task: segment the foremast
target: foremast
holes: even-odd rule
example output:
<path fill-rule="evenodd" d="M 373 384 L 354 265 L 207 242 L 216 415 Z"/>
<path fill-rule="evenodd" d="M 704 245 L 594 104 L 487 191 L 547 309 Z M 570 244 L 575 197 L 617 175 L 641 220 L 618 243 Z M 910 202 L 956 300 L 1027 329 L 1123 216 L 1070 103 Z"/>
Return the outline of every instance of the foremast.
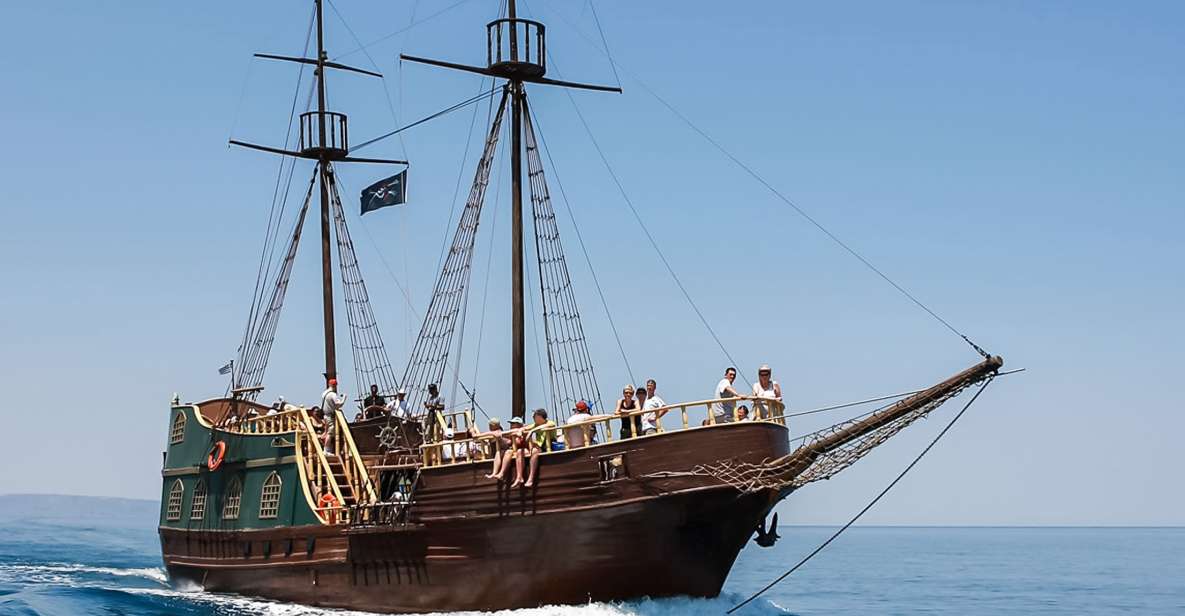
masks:
<path fill-rule="evenodd" d="M 357 162 L 407 165 L 405 160 L 351 157 L 350 152 L 347 117 L 344 113 L 327 110 L 326 69 L 330 68 L 382 78 L 378 73 L 329 61 L 325 46 L 323 0 L 314 0 L 314 16 L 316 35 L 316 58 L 309 58 L 257 53 L 256 57 L 314 66 L 314 76 L 317 102 L 316 109 L 300 114 L 300 139 L 297 151 L 266 146 L 230 139 L 231 144 L 277 154 L 316 161 L 314 179 L 319 186 L 321 290 L 324 352 L 324 376 L 326 383 L 337 378 L 336 335 L 335 328 L 331 226 L 335 212 L 341 209 L 333 166 L 337 162 Z M 244 384 L 236 373 L 234 381 L 236 387 L 258 391 L 268 351 L 264 351 L 261 358 L 254 361 L 252 381 Z M 245 339 L 242 352 L 250 353 L 252 345 L 270 347 L 275 325 L 274 321 L 261 329 L 254 340 Z M 280 304 L 288 281 L 285 274 L 277 278 L 275 296 L 279 296 Z M 342 261 L 343 279 L 348 268 L 356 266 L 356 260 Z M 370 321 L 362 327 L 375 327 L 372 314 L 368 306 L 363 309 Z M 351 298 L 347 287 L 346 302 L 367 301 L 363 290 L 361 298 Z M 298 230 L 291 243 L 289 253 L 294 253 L 300 236 Z M 355 335 L 354 311 L 351 311 L 351 337 Z M 386 359 L 379 340 L 380 353 L 384 356 L 379 361 L 380 367 Z M 248 339 L 256 323 L 250 322 L 248 332 Z M 340 249 L 341 236 L 349 236 L 342 230 L 338 232 Z M 336 216 L 338 225 L 344 225 L 344 218 Z M 273 308 L 277 314 L 268 318 L 278 318 L 279 306 Z M 344 278 L 343 285 L 348 287 L 350 280 Z"/>

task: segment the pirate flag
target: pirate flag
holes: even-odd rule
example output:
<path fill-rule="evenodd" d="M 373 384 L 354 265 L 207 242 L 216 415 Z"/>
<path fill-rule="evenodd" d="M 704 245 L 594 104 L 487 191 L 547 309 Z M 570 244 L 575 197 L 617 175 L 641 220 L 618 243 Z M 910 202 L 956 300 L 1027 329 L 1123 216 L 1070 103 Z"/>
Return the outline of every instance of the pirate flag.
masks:
<path fill-rule="evenodd" d="M 395 175 L 381 180 L 364 189 L 361 194 L 361 214 L 389 206 L 405 204 L 406 198 L 406 170 Z"/>

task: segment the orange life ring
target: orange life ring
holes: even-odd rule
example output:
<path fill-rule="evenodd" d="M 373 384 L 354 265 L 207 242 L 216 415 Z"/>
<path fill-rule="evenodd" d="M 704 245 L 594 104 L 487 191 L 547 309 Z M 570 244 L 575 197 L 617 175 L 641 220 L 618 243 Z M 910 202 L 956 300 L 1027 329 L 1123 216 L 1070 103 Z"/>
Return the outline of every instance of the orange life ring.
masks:
<path fill-rule="evenodd" d="M 226 451 L 226 444 L 222 441 L 217 441 L 214 444 L 207 458 L 207 465 L 210 471 L 213 471 L 218 469 L 224 460 Z"/>

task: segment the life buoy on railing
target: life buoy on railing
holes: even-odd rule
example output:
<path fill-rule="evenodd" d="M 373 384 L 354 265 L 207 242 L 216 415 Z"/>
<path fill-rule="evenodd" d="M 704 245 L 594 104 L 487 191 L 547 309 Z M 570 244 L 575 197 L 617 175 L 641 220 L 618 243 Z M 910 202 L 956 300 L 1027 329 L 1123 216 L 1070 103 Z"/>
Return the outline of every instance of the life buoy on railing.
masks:
<path fill-rule="evenodd" d="M 222 441 L 217 441 L 214 444 L 207 458 L 207 465 L 210 471 L 213 471 L 218 469 L 224 460 L 226 451 L 226 444 Z"/>

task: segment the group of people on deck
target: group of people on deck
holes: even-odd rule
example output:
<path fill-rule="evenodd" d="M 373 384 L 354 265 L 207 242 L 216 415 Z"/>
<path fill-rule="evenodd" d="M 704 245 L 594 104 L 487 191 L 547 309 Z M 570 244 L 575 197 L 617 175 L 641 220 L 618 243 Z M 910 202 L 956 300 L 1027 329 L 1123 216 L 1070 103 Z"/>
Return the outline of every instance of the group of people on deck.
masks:
<path fill-rule="evenodd" d="M 492 459 L 492 470 L 485 478 L 501 482 L 507 480 L 513 467 L 512 487 L 532 487 L 537 480 L 539 454 L 558 449 L 571 449 L 597 444 L 597 427 L 589 403 L 581 399 L 574 406 L 565 426 L 560 430 L 545 409 L 539 408 L 532 413 L 530 424 L 525 425 L 522 417 L 511 417 L 506 428 L 499 418 L 490 418 L 488 432 L 479 432 L 474 428 L 457 434 L 451 427 L 445 431 L 440 458 L 445 461 L 478 460 Z M 623 387 L 622 396 L 616 403 L 613 415 L 620 416 L 621 439 L 656 434 L 659 430 L 659 421 L 670 409 L 658 393 L 656 379 L 648 379 L 644 385 Z M 716 387 L 711 408 L 712 417 L 703 424 L 769 419 L 773 411 L 772 407 L 755 399 L 752 415 L 746 405 L 738 405 L 736 399 L 747 397 L 733 386 L 737 375 L 736 368 L 729 367 Z M 781 402 L 782 396 L 781 386 L 773 378 L 770 366 L 761 365 L 750 397 Z"/>

